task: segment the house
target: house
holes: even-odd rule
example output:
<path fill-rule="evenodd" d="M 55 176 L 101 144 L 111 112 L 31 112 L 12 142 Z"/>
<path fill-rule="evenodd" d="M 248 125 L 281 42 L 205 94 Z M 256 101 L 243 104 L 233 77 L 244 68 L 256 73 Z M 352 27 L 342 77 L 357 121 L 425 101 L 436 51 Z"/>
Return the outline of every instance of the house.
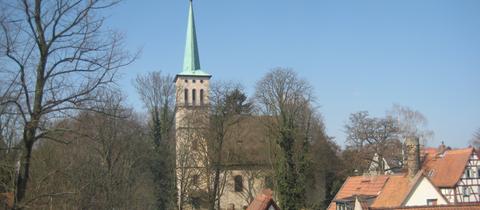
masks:
<path fill-rule="evenodd" d="M 388 175 L 370 175 L 349 177 L 345 182 L 329 206 L 327 210 L 364 210 L 372 208 L 393 208 L 398 207 L 421 206 L 446 205 L 450 203 L 448 201 L 421 168 L 420 157 L 420 147 L 418 138 L 410 138 L 406 141 L 407 155 L 407 172 Z"/>
<path fill-rule="evenodd" d="M 441 149 L 444 148 L 443 143 L 437 150 L 429 149 L 425 156 L 422 167 L 426 174 L 432 181 L 435 186 L 439 188 L 443 195 L 448 199 L 450 203 L 457 203 L 480 202 L 480 164 L 478 151 L 472 147 L 461 149 Z"/>
<path fill-rule="evenodd" d="M 380 162 L 380 156 L 376 153 L 375 153 L 368 168 L 368 169 L 367 173 L 371 175 L 376 175 L 380 173 L 380 171 L 385 171 L 382 173 L 386 175 L 401 172 L 402 166 L 400 161 L 393 160 L 382 157 L 382 162 Z M 382 163 L 384 169 L 381 169 L 380 164 L 378 163 Z"/>
<path fill-rule="evenodd" d="M 438 205 L 447 209 L 453 206 L 462 204 L 471 203 L 478 204 L 480 201 L 480 167 L 479 154 L 474 148 L 454 149 L 447 147 L 442 143 L 439 148 L 424 148 L 420 152 L 420 146 L 415 138 L 410 138 L 406 140 L 407 153 L 407 164 L 406 172 L 382 175 L 371 175 L 352 177 L 347 178 L 347 179 L 328 208 L 329 210 L 340 209 L 351 209 L 367 209 L 361 208 L 362 204 L 370 209 L 410 209 L 411 206 L 434 206 Z M 471 205 L 466 205 L 460 208 L 467 208 Z M 413 178 L 409 178 L 412 174 L 416 174 Z"/>
<path fill-rule="evenodd" d="M 447 200 L 425 175 L 423 175 L 423 171 L 419 171 L 413 178 L 405 174 L 370 176 L 361 176 L 349 177 L 345 182 L 328 208 L 328 210 L 336 210 L 361 209 L 365 210 L 371 208 L 389 208 L 403 206 L 438 205 L 444 205 L 449 204 Z"/>

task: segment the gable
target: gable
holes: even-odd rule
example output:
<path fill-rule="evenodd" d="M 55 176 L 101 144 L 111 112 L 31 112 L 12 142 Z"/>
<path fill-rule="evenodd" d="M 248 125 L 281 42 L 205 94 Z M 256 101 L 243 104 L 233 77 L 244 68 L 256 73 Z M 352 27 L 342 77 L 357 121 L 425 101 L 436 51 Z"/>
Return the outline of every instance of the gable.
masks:
<path fill-rule="evenodd" d="M 422 177 L 419 181 L 417 185 L 413 188 L 406 200 L 404 206 L 420 206 L 427 205 L 427 200 L 430 199 L 436 199 L 438 205 L 443 205 L 448 204 L 448 202 L 433 184 L 426 177 Z"/>

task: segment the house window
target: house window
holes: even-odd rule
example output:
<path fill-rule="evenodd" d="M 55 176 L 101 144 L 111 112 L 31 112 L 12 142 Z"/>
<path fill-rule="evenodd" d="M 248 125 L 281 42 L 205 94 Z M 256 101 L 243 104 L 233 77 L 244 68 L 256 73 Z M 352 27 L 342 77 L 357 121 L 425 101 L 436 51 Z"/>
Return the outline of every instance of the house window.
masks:
<path fill-rule="evenodd" d="M 196 105 L 196 89 L 193 89 L 192 92 L 192 105 Z"/>
<path fill-rule="evenodd" d="M 480 169 L 478 169 L 477 172 L 477 177 L 480 178 Z"/>
<path fill-rule="evenodd" d="M 242 192 L 243 190 L 243 180 L 242 176 L 238 175 L 234 177 L 234 191 L 237 192 Z"/>
<path fill-rule="evenodd" d="M 185 105 L 188 105 L 188 89 L 185 89 L 184 92 L 184 101 Z"/>
<path fill-rule="evenodd" d="M 200 99 L 200 105 L 204 105 L 204 91 L 202 88 L 200 91 L 200 97 L 199 95 Z"/>
<path fill-rule="evenodd" d="M 466 178 L 471 178 L 471 171 L 472 170 L 468 169 L 464 172 L 466 172 Z"/>
<path fill-rule="evenodd" d="M 427 204 L 428 206 L 432 206 L 437 205 L 437 199 L 427 199 Z"/>
<path fill-rule="evenodd" d="M 199 80 L 201 81 L 199 82 L 203 84 L 203 80 Z"/>
<path fill-rule="evenodd" d="M 192 83 L 196 83 L 196 82 L 195 78 L 193 81 L 192 79 Z"/>
<path fill-rule="evenodd" d="M 351 206 L 346 203 L 341 202 L 343 203 L 336 202 L 337 210 L 353 210 L 352 206 Z"/>
<path fill-rule="evenodd" d="M 183 81 L 186 83 L 188 83 L 188 80 L 186 79 Z"/>
<path fill-rule="evenodd" d="M 470 196 L 470 192 L 469 188 L 465 186 L 465 188 L 464 186 L 462 191 L 463 193 L 464 198 L 465 197 L 469 197 Z"/>

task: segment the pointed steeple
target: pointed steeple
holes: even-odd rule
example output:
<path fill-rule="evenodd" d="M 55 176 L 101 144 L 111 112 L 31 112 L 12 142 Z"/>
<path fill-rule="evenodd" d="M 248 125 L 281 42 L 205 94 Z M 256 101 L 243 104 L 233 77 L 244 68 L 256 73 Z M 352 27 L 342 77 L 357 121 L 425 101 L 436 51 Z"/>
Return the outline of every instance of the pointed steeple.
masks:
<path fill-rule="evenodd" d="M 192 0 L 190 0 L 189 11 L 187 30 L 186 38 L 186 42 L 184 55 L 183 70 L 180 74 L 183 75 L 190 75 L 209 76 L 208 74 L 200 70 L 201 69 L 200 65 L 200 61 L 197 42 L 195 24 Z"/>

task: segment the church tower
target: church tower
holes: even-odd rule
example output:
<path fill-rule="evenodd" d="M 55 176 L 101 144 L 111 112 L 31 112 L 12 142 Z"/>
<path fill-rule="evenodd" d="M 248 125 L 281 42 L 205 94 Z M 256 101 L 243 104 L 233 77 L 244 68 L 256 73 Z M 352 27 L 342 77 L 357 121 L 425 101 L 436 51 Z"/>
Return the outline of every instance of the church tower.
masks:
<path fill-rule="evenodd" d="M 208 97 L 209 91 L 209 82 L 211 75 L 201 70 L 195 26 L 193 7 L 192 1 L 190 0 L 186 39 L 183 66 L 183 70 L 177 74 L 174 81 L 176 88 L 176 107 L 175 122 L 176 130 L 175 134 L 176 142 L 176 173 L 177 179 L 178 201 L 179 206 L 187 205 L 195 209 L 195 205 L 200 205 L 200 198 L 195 196 L 195 191 L 202 188 L 202 184 L 201 169 L 204 165 L 201 160 L 206 152 L 204 139 L 205 129 L 208 124 L 209 106 L 209 101 Z"/>
<path fill-rule="evenodd" d="M 192 1 L 190 1 L 185 50 L 184 55 L 183 68 L 182 72 L 178 73 L 175 78 L 175 82 L 177 89 L 177 108 L 182 108 L 195 109 L 204 107 L 208 105 L 208 94 L 209 82 L 211 75 L 201 70 L 196 33 Z"/>

